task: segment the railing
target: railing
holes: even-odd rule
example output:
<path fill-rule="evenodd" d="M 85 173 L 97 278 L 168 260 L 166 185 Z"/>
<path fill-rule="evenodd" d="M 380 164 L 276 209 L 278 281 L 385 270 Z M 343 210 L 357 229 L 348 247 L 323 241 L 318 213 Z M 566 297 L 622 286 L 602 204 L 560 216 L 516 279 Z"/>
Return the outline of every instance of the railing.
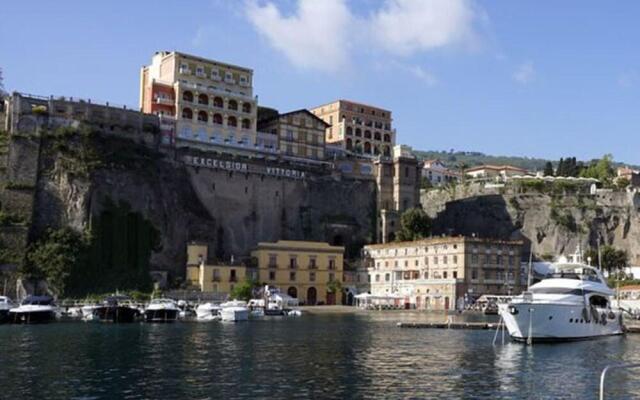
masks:
<path fill-rule="evenodd" d="M 601 374 L 600 382 L 599 395 L 599 400 L 605 400 L 605 383 L 607 374 L 610 370 L 617 369 L 625 369 L 638 368 L 640 367 L 640 363 L 632 363 L 628 364 L 619 364 L 609 365 L 604 368 Z"/>
<path fill-rule="evenodd" d="M 269 263 L 268 268 L 273 269 L 277 269 L 278 267 L 278 265 L 276 264 L 270 264 Z"/>

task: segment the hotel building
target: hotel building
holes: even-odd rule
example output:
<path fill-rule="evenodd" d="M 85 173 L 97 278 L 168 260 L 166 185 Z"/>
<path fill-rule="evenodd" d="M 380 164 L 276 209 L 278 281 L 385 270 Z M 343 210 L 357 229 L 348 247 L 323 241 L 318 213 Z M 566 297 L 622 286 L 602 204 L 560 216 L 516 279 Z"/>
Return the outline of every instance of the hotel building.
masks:
<path fill-rule="evenodd" d="M 368 271 L 371 294 L 383 296 L 388 295 L 401 295 L 404 299 L 404 303 L 420 309 L 453 309 L 485 294 L 517 294 L 521 291 L 520 280 L 520 263 L 522 242 L 485 239 L 465 237 L 442 237 L 410 242 L 398 242 L 365 246 L 364 251 Z"/>
<path fill-rule="evenodd" d="M 311 112 L 323 120 L 329 125 L 326 129 L 326 144 L 339 145 L 344 149 L 359 154 L 374 156 L 380 155 L 390 156 L 396 141 L 396 133 L 392 126 L 392 117 L 390 111 L 380 108 L 345 100 L 339 100 L 311 109 Z"/>
<path fill-rule="evenodd" d="M 278 287 L 282 291 L 308 305 L 323 304 L 341 304 L 342 300 L 343 262 L 344 246 L 332 246 L 324 242 L 290 241 L 280 240 L 274 243 L 260 242 L 257 247 L 251 254 L 257 261 L 259 278 L 259 282 Z"/>
<path fill-rule="evenodd" d="M 257 99 L 253 96 L 252 81 L 254 72 L 250 69 L 177 52 L 166 52 L 162 51 L 155 54 L 150 65 L 141 68 L 140 107 L 143 112 L 160 115 L 165 144 L 179 142 L 196 144 L 209 144 L 250 148 L 260 150 L 257 138 Z"/>
<path fill-rule="evenodd" d="M 258 131 L 272 134 L 277 139 L 279 152 L 286 158 L 298 158 L 316 160 L 323 160 L 326 158 L 325 149 L 325 131 L 330 126 L 324 121 L 305 109 L 298 110 L 280 114 L 276 110 L 260 107 L 258 113 Z"/>

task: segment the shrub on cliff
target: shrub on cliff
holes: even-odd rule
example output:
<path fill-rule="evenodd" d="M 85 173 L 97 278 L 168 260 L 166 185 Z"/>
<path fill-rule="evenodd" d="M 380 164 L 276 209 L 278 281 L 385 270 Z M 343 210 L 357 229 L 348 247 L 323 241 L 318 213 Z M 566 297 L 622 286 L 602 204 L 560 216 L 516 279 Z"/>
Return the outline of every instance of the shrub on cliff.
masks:
<path fill-rule="evenodd" d="M 399 241 L 411 241 L 421 239 L 429 236 L 431 229 L 431 219 L 422 208 L 410 208 L 402 214 L 400 223 L 401 225 L 400 229 L 397 233 L 396 238 Z"/>

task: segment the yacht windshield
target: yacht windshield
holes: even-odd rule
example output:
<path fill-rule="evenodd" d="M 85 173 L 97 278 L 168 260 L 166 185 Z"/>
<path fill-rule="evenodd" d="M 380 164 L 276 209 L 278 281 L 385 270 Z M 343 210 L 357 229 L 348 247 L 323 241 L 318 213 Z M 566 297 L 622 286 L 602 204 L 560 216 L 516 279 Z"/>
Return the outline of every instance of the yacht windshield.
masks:
<path fill-rule="evenodd" d="M 568 264 L 568 265 L 555 265 L 555 271 L 547 275 L 547 279 L 548 278 L 574 279 L 579 280 L 586 280 L 599 283 L 603 283 L 599 277 L 597 272 L 594 268 L 586 266 Z"/>

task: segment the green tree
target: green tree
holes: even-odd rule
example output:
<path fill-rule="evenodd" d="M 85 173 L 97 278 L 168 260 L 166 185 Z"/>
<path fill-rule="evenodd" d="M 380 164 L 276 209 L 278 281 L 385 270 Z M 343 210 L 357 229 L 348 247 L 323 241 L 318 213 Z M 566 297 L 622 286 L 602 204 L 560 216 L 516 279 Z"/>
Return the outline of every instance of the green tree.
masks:
<path fill-rule="evenodd" d="M 234 286 L 233 290 L 231 291 L 230 296 L 234 299 L 249 301 L 253 296 L 253 289 L 257 286 L 257 282 L 250 279 L 245 279 L 244 281 Z"/>
<path fill-rule="evenodd" d="M 565 163 L 563 159 L 564 158 L 560 158 L 557 169 L 556 168 L 556 173 L 555 175 L 560 177 L 561 176 L 565 176 Z"/>
<path fill-rule="evenodd" d="M 431 189 L 433 186 L 430 180 L 426 177 L 421 177 L 421 189 Z"/>
<path fill-rule="evenodd" d="M 598 160 L 594 160 L 590 165 L 581 171 L 580 176 L 588 178 L 594 178 L 600 180 L 604 184 L 610 184 L 613 177 L 614 177 L 613 158 L 611 154 L 605 154 L 602 158 Z"/>
<path fill-rule="evenodd" d="M 615 180 L 615 184 L 618 189 L 625 189 L 630 183 L 629 179 L 628 179 L 624 177 L 620 177 Z"/>
<path fill-rule="evenodd" d="M 342 288 L 342 285 L 340 281 L 334 280 L 332 281 L 330 281 L 327 285 L 327 292 L 332 293 L 336 293 L 341 292 Z"/>
<path fill-rule="evenodd" d="M 600 248 L 601 258 L 601 268 L 610 272 L 624 268 L 628 265 L 628 254 L 625 250 L 621 250 L 609 245 L 605 245 Z M 585 253 L 585 259 L 591 257 L 591 264 L 597 266 L 599 262 L 598 253 L 597 249 L 590 248 Z"/>
<path fill-rule="evenodd" d="M 547 161 L 545 165 L 543 175 L 546 176 L 553 176 L 554 174 L 553 166 L 551 162 L 549 161 Z"/>
<path fill-rule="evenodd" d="M 26 279 L 45 279 L 51 291 L 58 296 L 63 296 L 73 276 L 84 264 L 89 241 L 87 236 L 67 227 L 57 230 L 49 230 L 42 239 L 30 246 L 27 252 L 25 265 L 21 272 Z"/>
<path fill-rule="evenodd" d="M 401 217 L 400 224 L 401 225 L 400 229 L 397 233 L 396 238 L 399 241 L 411 241 L 421 239 L 426 237 L 430 234 L 431 228 L 431 219 L 422 208 L 411 208 L 404 212 Z"/>

